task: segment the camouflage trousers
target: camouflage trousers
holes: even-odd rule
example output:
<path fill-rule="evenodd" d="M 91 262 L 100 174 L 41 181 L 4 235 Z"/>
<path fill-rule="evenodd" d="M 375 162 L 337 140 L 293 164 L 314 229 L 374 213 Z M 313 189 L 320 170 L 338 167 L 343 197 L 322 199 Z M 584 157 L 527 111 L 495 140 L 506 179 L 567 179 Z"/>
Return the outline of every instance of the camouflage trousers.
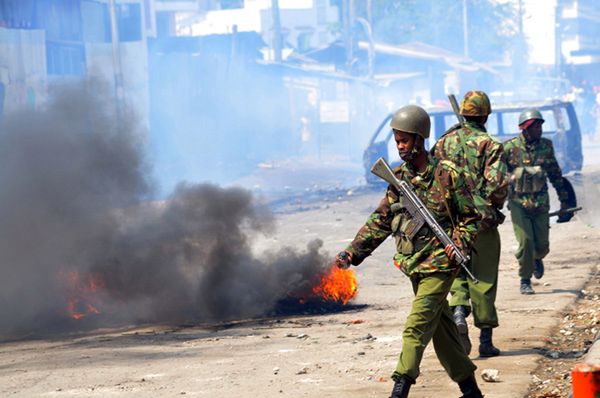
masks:
<path fill-rule="evenodd" d="M 549 217 L 548 212 L 529 212 L 515 203 L 511 203 L 511 216 L 514 232 L 519 245 L 515 255 L 519 263 L 519 276 L 523 279 L 531 279 L 534 269 L 534 263 L 535 259 L 542 259 L 549 253 Z"/>
<path fill-rule="evenodd" d="M 415 274 L 410 277 L 415 295 L 410 313 L 407 319 L 403 335 L 402 349 L 394 376 L 404 375 L 416 380 L 420 373 L 420 364 L 426 346 L 433 340 L 434 349 L 440 362 L 451 379 L 457 382 L 463 381 L 473 374 L 476 367 L 466 354 L 463 347 L 446 298 L 448 294 L 455 275 L 453 272 L 438 272 L 431 274 Z"/>
<path fill-rule="evenodd" d="M 496 328 L 499 324 L 495 304 L 497 289 L 501 244 L 498 228 L 493 228 L 479 232 L 474 242 L 471 264 L 471 271 L 480 283 L 474 284 L 464 271 L 459 273 L 452 286 L 450 303 L 450 307 L 461 306 L 472 308 L 473 317 L 475 326 L 479 328 Z"/>

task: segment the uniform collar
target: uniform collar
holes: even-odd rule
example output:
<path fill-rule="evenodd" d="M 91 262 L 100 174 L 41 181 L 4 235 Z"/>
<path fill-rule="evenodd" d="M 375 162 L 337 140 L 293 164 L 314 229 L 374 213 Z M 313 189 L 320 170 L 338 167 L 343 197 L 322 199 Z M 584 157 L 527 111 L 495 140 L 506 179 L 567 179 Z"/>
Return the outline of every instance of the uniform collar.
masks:
<path fill-rule="evenodd" d="M 416 171 L 408 162 L 404 163 L 406 167 L 407 172 L 405 176 L 408 181 L 415 187 L 424 184 L 428 185 L 433 178 L 432 178 L 437 162 L 436 158 L 427 153 L 427 164 L 425 170 L 421 173 L 417 173 Z"/>
<path fill-rule="evenodd" d="M 472 128 L 476 129 L 480 131 L 487 132 L 485 125 L 478 123 L 477 123 L 470 121 L 466 121 L 465 120 L 464 125 L 472 129 Z"/>

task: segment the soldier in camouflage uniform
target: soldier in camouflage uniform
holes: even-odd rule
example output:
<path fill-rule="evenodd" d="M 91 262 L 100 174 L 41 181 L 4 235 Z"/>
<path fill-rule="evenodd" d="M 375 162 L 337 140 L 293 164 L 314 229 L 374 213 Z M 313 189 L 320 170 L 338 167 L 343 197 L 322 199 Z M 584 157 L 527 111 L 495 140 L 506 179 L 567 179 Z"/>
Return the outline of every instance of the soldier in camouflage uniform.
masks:
<path fill-rule="evenodd" d="M 396 189 L 390 185 L 383 199 L 348 247 L 335 258 L 334 262 L 338 267 L 345 268 L 351 264 L 358 265 L 367 257 L 391 234 L 395 237 L 397 249 L 393 264 L 410 278 L 415 296 L 404 330 L 402 349 L 396 369 L 392 376 L 395 382 L 391 398 L 405 398 L 419 374 L 420 363 L 426 346 L 432 339 L 436 354 L 451 379 L 458 383 L 464 397 L 482 397 L 474 377 L 475 366 L 464 351 L 447 302 L 447 296 L 458 269 L 453 260 L 455 253 L 451 245 L 444 247 L 426 225 L 421 227 L 410 240 L 411 217 L 401 205 L 402 199 Z M 426 152 L 423 141 L 430 135 L 430 120 L 426 111 L 417 106 L 410 105 L 402 108 L 394 114 L 390 124 L 393 130 L 399 154 L 405 162 L 393 171 L 398 179 L 406 181 L 457 245 L 467 253 L 470 249 L 481 217 L 465 184 L 460 170 L 450 161 L 439 162 Z"/>
<path fill-rule="evenodd" d="M 474 251 L 471 262 L 472 272 L 480 283 L 474 284 L 462 271 L 457 277 L 452 287 L 450 305 L 453 310 L 454 318 L 467 353 L 471 352 L 471 343 L 468 336 L 468 326 L 465 318 L 470 314 L 472 308 L 475 326 L 480 329 L 479 356 L 484 357 L 492 357 L 500 354 L 500 350 L 492 344 L 492 330 L 499 325 L 495 302 L 497 289 L 501 242 L 497 226 L 503 222 L 505 217 L 500 211 L 507 196 L 508 179 L 502 144 L 488 134 L 484 126 L 492 110 L 488 96 L 483 91 L 468 91 L 461 102 L 459 112 L 465 119 L 464 125 L 457 124 L 444 134 L 433 147 L 432 152 L 436 158 L 450 160 L 466 171 L 468 187 L 484 201 L 477 203 L 485 215 L 474 243 Z"/>
<path fill-rule="evenodd" d="M 538 279 L 543 276 L 544 270 L 542 259 L 549 253 L 549 200 L 547 178 L 551 181 L 561 202 L 561 209 L 568 208 L 569 194 L 565 186 L 561 170 L 555 157 L 552 141 L 541 137 L 544 120 L 540 112 L 536 109 L 527 109 L 522 112 L 519 118 L 519 128 L 523 133 L 505 143 L 508 170 L 511 174 L 509 192 L 509 205 L 514 232 L 519 243 L 519 248 L 515 254 L 519 264 L 519 275 L 521 279 L 520 292 L 524 294 L 535 294 L 531 286 L 531 278 L 532 274 Z"/>

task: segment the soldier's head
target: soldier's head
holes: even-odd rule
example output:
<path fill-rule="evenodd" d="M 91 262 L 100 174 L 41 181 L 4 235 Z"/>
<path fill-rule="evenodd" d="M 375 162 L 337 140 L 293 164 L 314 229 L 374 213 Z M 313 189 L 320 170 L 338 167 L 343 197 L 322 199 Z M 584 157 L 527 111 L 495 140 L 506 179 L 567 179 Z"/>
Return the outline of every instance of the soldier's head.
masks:
<path fill-rule="evenodd" d="M 541 138 L 543 130 L 542 127 L 544 120 L 541 114 L 538 109 L 532 108 L 523 110 L 518 119 L 519 129 L 522 130 L 523 135 L 528 142 L 537 142 Z"/>
<path fill-rule="evenodd" d="M 390 127 L 393 129 L 394 137 L 400 157 L 405 161 L 410 161 L 421 152 L 425 152 L 424 144 L 430 133 L 431 122 L 428 113 L 421 107 L 414 105 L 408 105 L 401 108 L 394 113 L 390 122 Z"/>
<path fill-rule="evenodd" d="M 471 121 L 476 123 L 485 124 L 489 114 L 491 114 L 492 110 L 489 98 L 486 93 L 482 91 L 473 90 L 467 92 L 462 99 L 460 106 L 459 113 L 464 116 L 467 121 Z"/>

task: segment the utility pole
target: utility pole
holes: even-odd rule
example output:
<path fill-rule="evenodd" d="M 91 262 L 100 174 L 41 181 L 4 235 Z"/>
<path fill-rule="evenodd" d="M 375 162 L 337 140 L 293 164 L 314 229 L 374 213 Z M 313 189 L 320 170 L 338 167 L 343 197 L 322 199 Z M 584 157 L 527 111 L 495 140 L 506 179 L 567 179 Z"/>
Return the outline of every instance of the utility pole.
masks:
<path fill-rule="evenodd" d="M 518 11 L 519 15 L 518 24 L 518 28 L 519 36 L 522 37 L 523 35 L 523 7 L 522 0 L 518 0 Z"/>
<path fill-rule="evenodd" d="M 526 41 L 524 37 L 523 26 L 523 0 L 518 0 L 518 35 L 516 40 L 515 53 L 513 57 L 513 76 L 515 80 L 522 78 L 526 74 L 526 70 L 527 60 L 529 55 Z"/>
<path fill-rule="evenodd" d="M 371 25 L 368 21 L 361 17 L 357 17 L 355 21 L 361 24 L 367 36 L 369 41 L 368 56 L 368 78 L 371 79 L 374 77 L 374 59 L 375 55 L 374 42 L 373 38 Z"/>
<path fill-rule="evenodd" d="M 555 71 L 556 79 L 555 94 L 558 95 L 563 93 L 560 93 L 562 58 L 560 20 L 560 1 L 557 0 L 555 10 L 555 31 L 554 29 L 555 37 Z"/>
<path fill-rule="evenodd" d="M 343 0 L 343 22 L 346 53 L 346 67 L 349 74 L 351 72 L 352 62 L 354 57 L 353 50 L 353 46 L 352 27 L 354 23 L 353 0 Z"/>
<path fill-rule="evenodd" d="M 467 0 L 463 0 L 463 32 L 464 56 L 468 58 L 469 56 L 468 30 Z"/>
<path fill-rule="evenodd" d="M 114 84 L 116 103 L 117 117 L 120 116 L 123 99 L 123 81 L 122 68 L 120 54 L 119 42 L 118 23 L 116 13 L 116 9 L 115 0 L 109 0 L 109 8 L 111 31 L 112 55 L 112 59 L 114 75 Z"/>
<path fill-rule="evenodd" d="M 281 29 L 280 16 L 278 0 L 272 0 L 271 5 L 272 10 L 273 26 L 273 41 L 274 61 L 278 63 L 282 62 L 282 50 Z"/>
<path fill-rule="evenodd" d="M 349 8 L 348 12 L 349 24 L 349 39 L 350 49 L 349 53 L 350 57 L 352 63 L 354 59 L 354 52 L 353 54 L 354 46 L 354 31 L 355 17 L 355 13 L 354 0 L 349 0 Z"/>

